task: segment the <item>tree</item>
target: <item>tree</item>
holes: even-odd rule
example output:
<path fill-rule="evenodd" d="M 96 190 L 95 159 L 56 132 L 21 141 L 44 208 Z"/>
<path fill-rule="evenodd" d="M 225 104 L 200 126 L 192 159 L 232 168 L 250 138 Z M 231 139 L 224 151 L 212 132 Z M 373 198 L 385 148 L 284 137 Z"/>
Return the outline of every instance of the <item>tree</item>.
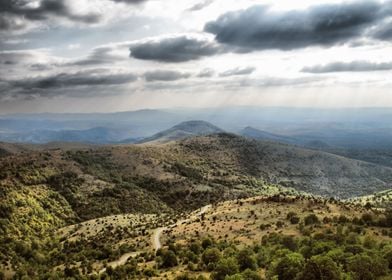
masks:
<path fill-rule="evenodd" d="M 241 273 L 239 273 L 231 276 L 227 276 L 223 279 L 228 280 L 262 280 L 261 276 L 256 272 L 248 269 Z"/>
<path fill-rule="evenodd" d="M 207 237 L 203 239 L 202 242 L 202 246 L 204 249 L 208 249 L 207 248 L 212 246 L 213 245 L 213 241 L 209 238 Z"/>
<path fill-rule="evenodd" d="M 378 257 L 374 255 L 371 257 L 364 253 L 358 254 L 350 258 L 348 262 L 347 268 L 349 272 L 352 272 L 354 279 L 361 280 L 368 280 L 377 279 L 377 277 L 381 276 L 386 274 L 388 266 L 387 261 Z"/>
<path fill-rule="evenodd" d="M 391 249 L 385 253 L 383 257 L 386 261 L 387 259 L 389 269 L 392 269 L 392 249 Z"/>
<path fill-rule="evenodd" d="M 341 279 L 341 273 L 339 268 L 335 262 L 329 257 L 325 256 L 319 256 L 315 256 L 310 259 L 306 264 L 300 278 L 302 280 L 337 280 Z"/>
<path fill-rule="evenodd" d="M 262 280 L 261 276 L 256 272 L 249 269 L 247 269 L 241 274 L 244 280 Z"/>
<path fill-rule="evenodd" d="M 305 261 L 302 255 L 298 253 L 292 253 L 288 254 L 279 260 L 272 268 L 272 276 L 273 276 L 277 275 L 279 280 L 294 280 L 298 273 L 302 272 L 305 262 Z"/>
<path fill-rule="evenodd" d="M 269 252 L 265 247 L 261 247 L 258 251 L 256 257 L 258 266 L 263 267 L 264 267 L 268 264 L 270 260 L 270 256 Z"/>
<path fill-rule="evenodd" d="M 215 269 L 211 276 L 213 280 L 224 280 L 226 276 L 230 276 L 235 274 L 239 272 L 239 267 L 237 262 L 235 258 L 224 258 L 220 260 L 217 264 Z"/>
<path fill-rule="evenodd" d="M 173 267 L 178 265 L 178 262 L 176 254 L 172 251 L 170 250 L 166 250 L 162 252 L 162 257 L 161 255 L 162 260 L 161 267 L 166 268 Z"/>
<path fill-rule="evenodd" d="M 221 256 L 221 252 L 216 248 L 209 248 L 205 250 L 202 256 L 202 258 L 203 262 L 207 265 L 211 263 L 215 264 L 216 263 L 220 260 Z"/>
<path fill-rule="evenodd" d="M 239 265 L 241 271 L 248 269 L 252 270 L 256 270 L 257 268 L 257 264 L 253 251 L 248 248 L 245 248 L 238 253 L 237 257 L 237 261 Z"/>
<path fill-rule="evenodd" d="M 201 253 L 202 249 L 202 248 L 199 242 L 192 242 L 189 247 L 189 248 L 193 253 L 197 254 L 197 255 Z"/>
<path fill-rule="evenodd" d="M 284 247 L 292 251 L 296 251 L 298 246 L 296 240 L 291 236 L 283 236 L 282 241 L 283 242 L 281 242 Z"/>

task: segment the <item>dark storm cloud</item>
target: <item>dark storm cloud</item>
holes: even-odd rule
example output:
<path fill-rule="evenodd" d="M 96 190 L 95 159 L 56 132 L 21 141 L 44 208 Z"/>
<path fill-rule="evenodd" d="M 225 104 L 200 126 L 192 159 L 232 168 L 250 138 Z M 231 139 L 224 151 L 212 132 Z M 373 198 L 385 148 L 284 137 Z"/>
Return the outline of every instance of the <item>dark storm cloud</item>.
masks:
<path fill-rule="evenodd" d="M 184 73 L 176 71 L 161 70 L 157 70 L 155 71 L 151 71 L 147 72 L 144 74 L 144 78 L 149 82 L 160 81 L 164 81 L 166 82 L 179 80 L 184 79 L 186 79 L 190 77 L 190 73 Z"/>
<path fill-rule="evenodd" d="M 381 71 L 392 70 L 392 62 L 384 63 L 376 63 L 365 61 L 354 61 L 349 63 L 341 62 L 336 62 L 324 65 L 319 65 L 308 67 L 302 68 L 302 72 L 319 74 L 323 73 L 340 72 L 358 72 L 377 71 Z"/>
<path fill-rule="evenodd" d="M 98 86 L 117 85 L 126 84 L 137 80 L 137 76 L 129 73 L 125 74 L 124 73 L 118 74 L 105 74 L 104 71 L 82 71 L 74 73 L 63 73 L 55 75 L 43 77 L 23 79 L 15 81 L 7 81 L 11 88 L 24 90 L 28 93 L 33 93 L 41 91 L 84 86 Z"/>
<path fill-rule="evenodd" d="M 12 30 L 21 28 L 25 25 L 19 22 L 26 20 L 35 21 L 40 21 L 48 19 L 51 16 L 56 16 L 66 18 L 73 21 L 88 23 L 94 23 L 99 21 L 100 17 L 96 14 L 91 13 L 82 15 L 73 13 L 67 5 L 65 0 L 41 0 L 38 7 L 31 7 L 27 5 L 31 2 L 30 1 L 24 0 L 0 0 L 0 30 Z"/>
<path fill-rule="evenodd" d="M 198 3 L 186 10 L 189 11 L 198 11 L 203 9 L 207 7 L 213 3 L 215 1 L 213 0 L 205 0 L 203 1 Z"/>
<path fill-rule="evenodd" d="M 383 40 L 387 41 L 392 39 L 392 21 L 389 22 L 378 27 L 371 33 L 372 37 L 376 39 Z"/>
<path fill-rule="evenodd" d="M 19 21 L 11 15 L 3 13 L 0 12 L 0 31 L 3 30 L 17 30 L 21 29 L 25 27 L 25 25 L 23 22 Z"/>
<path fill-rule="evenodd" d="M 236 68 L 228 70 L 219 74 L 220 77 L 239 76 L 244 75 L 248 75 L 254 72 L 257 69 L 254 67 L 247 67 L 245 68 Z"/>
<path fill-rule="evenodd" d="M 207 23 L 204 28 L 205 31 L 214 34 L 217 41 L 221 43 L 230 45 L 239 48 L 239 51 L 246 51 L 272 49 L 289 50 L 311 46 L 331 46 L 345 43 L 350 40 L 361 36 L 368 28 L 378 24 L 384 19 L 392 15 L 391 9 L 384 9 L 391 3 L 380 4 L 382 3 L 371 1 L 359 1 L 355 2 L 338 4 L 328 4 L 311 7 L 306 10 L 302 10 L 282 12 L 275 12 L 265 6 L 254 6 L 244 10 L 224 14 L 214 21 Z"/>
<path fill-rule="evenodd" d="M 130 46 L 130 56 L 137 59 L 148 60 L 152 60 L 164 62 L 171 62 L 175 63 L 195 60 L 205 56 L 211 56 L 219 53 L 223 50 L 213 42 L 206 39 L 197 38 L 183 35 L 171 38 L 164 38 L 135 43 Z"/>

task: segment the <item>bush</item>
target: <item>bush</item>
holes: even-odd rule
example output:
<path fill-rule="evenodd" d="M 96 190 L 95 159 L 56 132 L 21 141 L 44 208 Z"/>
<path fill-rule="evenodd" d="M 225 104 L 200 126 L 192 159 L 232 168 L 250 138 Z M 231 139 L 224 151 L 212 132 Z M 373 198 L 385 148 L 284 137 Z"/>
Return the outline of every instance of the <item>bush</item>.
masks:
<path fill-rule="evenodd" d="M 182 274 L 176 277 L 175 279 L 178 280 L 190 280 L 194 279 L 190 276 L 188 275 L 190 274 L 184 273 L 186 274 Z"/>
<path fill-rule="evenodd" d="M 298 224 L 300 222 L 300 218 L 298 216 L 294 216 L 290 218 L 290 223 L 293 224 Z"/>
<path fill-rule="evenodd" d="M 168 268 L 173 267 L 178 265 L 178 262 L 176 254 L 172 251 L 170 250 L 166 250 L 162 252 L 162 257 L 161 255 L 162 260 L 161 267 L 164 268 Z"/>
<path fill-rule="evenodd" d="M 320 222 L 318 218 L 315 214 L 311 214 L 307 216 L 304 219 L 305 226 L 306 225 L 319 224 Z"/>
<path fill-rule="evenodd" d="M 214 264 L 218 262 L 220 260 L 221 256 L 221 252 L 216 248 L 209 248 L 207 249 L 206 249 L 202 256 L 202 258 L 203 262 L 207 265 L 211 263 Z"/>
<path fill-rule="evenodd" d="M 297 213 L 293 212 L 289 212 L 287 215 L 287 220 L 289 220 L 291 224 L 298 224 L 300 220 L 300 219 L 297 215 Z"/>

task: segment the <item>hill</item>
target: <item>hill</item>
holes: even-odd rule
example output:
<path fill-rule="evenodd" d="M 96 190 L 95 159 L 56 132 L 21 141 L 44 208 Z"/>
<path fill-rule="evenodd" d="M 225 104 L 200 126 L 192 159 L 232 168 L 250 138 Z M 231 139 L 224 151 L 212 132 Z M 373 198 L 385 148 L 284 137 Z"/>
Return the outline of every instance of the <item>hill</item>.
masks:
<path fill-rule="evenodd" d="M 189 138 L 170 143 L 142 145 L 88 146 L 77 149 L 44 149 L 40 146 L 32 145 L 30 149 L 19 153 L 12 153 L 0 159 L 0 240 L 1 246 L 0 261 L 8 272 L 21 267 L 35 271 L 48 271 L 48 267 L 65 266 L 71 269 L 74 262 L 88 261 L 93 271 L 96 263 L 101 270 L 103 261 L 110 262 L 133 248 L 143 250 L 148 244 L 147 232 L 151 229 L 177 219 L 183 215 L 204 205 L 261 195 L 271 195 L 282 193 L 298 196 L 302 191 L 331 196 L 350 197 L 365 195 L 388 189 L 391 181 L 391 169 L 318 151 L 314 151 L 268 141 L 257 141 L 230 134 L 223 133 Z M 81 223 L 82 241 L 72 239 L 80 226 L 70 229 L 71 241 L 64 243 L 64 239 L 52 233 L 61 228 Z M 96 228 L 101 232 L 93 238 L 89 237 Z M 120 220 L 122 227 L 116 227 Z M 135 213 L 138 217 L 128 216 Z"/>
<path fill-rule="evenodd" d="M 268 140 L 282 143 L 293 144 L 300 144 L 299 140 L 295 139 L 295 138 L 277 134 L 271 133 L 261 130 L 249 126 L 242 129 L 239 133 L 239 135 L 249 138 L 257 140 Z"/>
<path fill-rule="evenodd" d="M 223 130 L 207 122 L 203 121 L 186 121 L 174 126 L 171 128 L 158 133 L 150 137 L 143 139 L 138 143 L 164 143 L 172 141 L 179 140 L 195 136 L 198 136 L 214 134 L 224 132 Z"/>
<path fill-rule="evenodd" d="M 221 134 L 217 136 L 210 136 L 186 139 L 179 144 L 183 146 L 188 158 L 192 158 L 192 154 L 197 154 L 207 161 L 223 166 L 230 166 L 231 173 L 238 174 L 246 174 L 266 181 L 266 182 L 279 184 L 288 187 L 292 187 L 298 190 L 321 195 L 340 197 L 344 198 L 389 189 L 392 182 L 392 169 L 374 164 L 350 159 L 319 151 L 309 150 L 294 146 L 266 141 L 256 141 L 229 134 Z"/>

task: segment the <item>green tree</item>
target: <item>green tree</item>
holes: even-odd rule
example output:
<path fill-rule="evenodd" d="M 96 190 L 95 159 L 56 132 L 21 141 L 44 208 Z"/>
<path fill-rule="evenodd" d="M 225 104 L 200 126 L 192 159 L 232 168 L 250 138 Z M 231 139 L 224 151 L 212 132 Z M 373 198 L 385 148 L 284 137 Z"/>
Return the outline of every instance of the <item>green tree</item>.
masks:
<path fill-rule="evenodd" d="M 238 253 L 237 257 L 237 261 L 239 265 L 241 271 L 248 269 L 252 270 L 256 270 L 257 268 L 257 264 L 256 260 L 254 256 L 254 252 L 248 248 L 245 248 Z"/>
<path fill-rule="evenodd" d="M 355 280 L 368 280 L 377 279 L 377 277 L 381 276 L 386 274 L 388 265 L 386 260 L 379 258 L 381 257 L 373 256 L 371 257 L 364 253 L 353 256 L 348 260 L 347 270 L 353 274 Z"/>
<path fill-rule="evenodd" d="M 162 257 L 161 255 L 162 260 L 161 267 L 166 268 L 173 267 L 178 265 L 178 260 L 176 254 L 172 251 L 170 250 L 166 250 L 162 252 Z"/>
<path fill-rule="evenodd" d="M 235 274 L 239 272 L 239 267 L 237 262 L 235 258 L 223 258 L 218 262 L 214 271 L 211 276 L 213 280 L 224 280 L 226 276 L 230 276 Z"/>
<path fill-rule="evenodd" d="M 305 280 L 337 280 L 341 279 L 341 273 L 339 268 L 335 262 L 329 257 L 325 256 L 314 256 L 307 262 L 301 275 L 298 279 Z"/>
<path fill-rule="evenodd" d="M 242 276 L 244 280 L 262 280 L 261 276 L 255 271 L 249 270 L 251 269 L 247 269 L 241 273 Z"/>
<path fill-rule="evenodd" d="M 220 260 L 221 256 L 221 252 L 216 248 L 209 248 L 205 250 L 202 256 L 202 258 L 203 262 L 207 265 L 211 263 L 214 264 L 215 264 Z"/>
<path fill-rule="evenodd" d="M 202 244 L 201 244 L 204 249 L 208 249 L 207 248 L 212 246 L 213 245 L 213 241 L 211 240 L 212 239 L 207 237 L 202 240 Z"/>
<path fill-rule="evenodd" d="M 288 254 L 279 260 L 276 264 L 272 266 L 272 271 L 270 272 L 271 276 L 277 276 L 277 279 L 282 280 L 294 280 L 298 273 L 302 272 L 302 271 L 304 267 L 305 261 L 302 255 L 298 253 L 292 253 Z"/>

